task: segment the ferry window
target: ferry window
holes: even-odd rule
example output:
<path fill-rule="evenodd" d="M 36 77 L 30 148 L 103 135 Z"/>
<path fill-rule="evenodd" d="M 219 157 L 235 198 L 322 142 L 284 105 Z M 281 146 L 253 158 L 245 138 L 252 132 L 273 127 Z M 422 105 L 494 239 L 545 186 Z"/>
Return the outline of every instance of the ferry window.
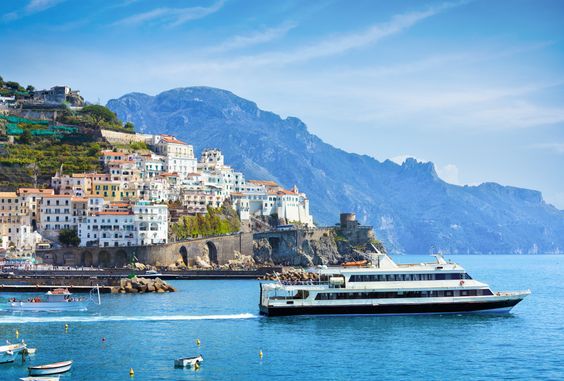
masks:
<path fill-rule="evenodd" d="M 481 290 L 481 295 L 493 295 L 492 291 L 488 289 L 483 289 L 485 290 Z"/>
<path fill-rule="evenodd" d="M 453 291 L 445 291 L 444 294 L 445 297 L 452 297 L 453 295 Z"/>
<path fill-rule="evenodd" d="M 460 292 L 460 296 L 467 296 L 469 295 L 469 291 L 467 290 L 461 290 Z"/>
<path fill-rule="evenodd" d="M 446 279 L 446 275 L 445 277 L 446 274 L 435 274 L 435 279 L 438 280 L 444 280 Z"/>
<path fill-rule="evenodd" d="M 469 274 L 465 273 L 464 276 L 463 280 L 464 279 L 472 279 L 472 278 Z"/>

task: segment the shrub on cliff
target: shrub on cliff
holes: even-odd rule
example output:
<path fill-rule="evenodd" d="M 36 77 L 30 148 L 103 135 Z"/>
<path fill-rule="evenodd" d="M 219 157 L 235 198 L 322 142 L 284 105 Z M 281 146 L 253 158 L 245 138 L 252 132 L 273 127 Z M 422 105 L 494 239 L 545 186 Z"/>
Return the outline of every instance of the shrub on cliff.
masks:
<path fill-rule="evenodd" d="M 67 246 L 78 246 L 80 243 L 80 238 L 78 237 L 77 230 L 75 229 L 62 229 L 59 233 L 59 241 L 62 245 Z"/>
<path fill-rule="evenodd" d="M 240 228 L 240 221 L 235 210 L 231 206 L 230 202 L 226 200 L 220 208 L 207 207 L 207 214 L 198 214 L 194 216 L 184 216 L 180 218 L 178 222 L 172 226 L 172 230 L 178 239 L 196 238 L 202 236 L 210 236 L 226 234 L 238 232 Z"/>

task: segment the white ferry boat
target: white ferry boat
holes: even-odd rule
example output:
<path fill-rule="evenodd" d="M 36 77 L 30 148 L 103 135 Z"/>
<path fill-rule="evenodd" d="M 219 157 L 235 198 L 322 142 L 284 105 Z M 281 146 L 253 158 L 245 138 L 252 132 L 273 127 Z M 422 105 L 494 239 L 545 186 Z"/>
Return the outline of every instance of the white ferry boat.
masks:
<path fill-rule="evenodd" d="M 366 314 L 385 315 L 467 313 L 490 312 L 508 312 L 531 292 L 530 291 L 504 292 L 492 292 L 488 285 L 471 278 L 460 265 L 446 260 L 440 255 L 435 255 L 436 262 L 413 264 L 397 264 L 388 255 L 378 253 L 370 264 L 366 261 L 350 263 L 337 267 L 324 266 L 315 270 L 319 275 L 319 280 L 306 282 L 289 282 L 261 283 L 260 314 L 271 316 L 304 315 L 359 315 Z"/>

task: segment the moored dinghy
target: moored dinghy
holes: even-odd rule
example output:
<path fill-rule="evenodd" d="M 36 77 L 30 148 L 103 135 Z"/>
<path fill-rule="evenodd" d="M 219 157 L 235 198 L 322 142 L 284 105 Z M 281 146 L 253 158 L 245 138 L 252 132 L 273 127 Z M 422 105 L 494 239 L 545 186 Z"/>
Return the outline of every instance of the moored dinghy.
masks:
<path fill-rule="evenodd" d="M 28 368 L 30 376 L 35 376 L 50 375 L 55 374 L 64 373 L 70 370 L 74 361 L 68 360 L 70 361 L 66 361 L 49 364 L 29 367 Z"/>
<path fill-rule="evenodd" d="M 174 361 L 174 364 L 176 368 L 191 368 L 195 367 L 199 365 L 199 363 L 203 362 L 203 355 L 199 355 L 195 357 L 189 357 L 179 358 Z"/>
<path fill-rule="evenodd" d="M 14 344 L 8 343 L 8 345 L 0 346 L 0 363 L 8 363 L 14 361 L 16 355 L 26 350 L 27 346 L 23 340 L 21 343 Z"/>

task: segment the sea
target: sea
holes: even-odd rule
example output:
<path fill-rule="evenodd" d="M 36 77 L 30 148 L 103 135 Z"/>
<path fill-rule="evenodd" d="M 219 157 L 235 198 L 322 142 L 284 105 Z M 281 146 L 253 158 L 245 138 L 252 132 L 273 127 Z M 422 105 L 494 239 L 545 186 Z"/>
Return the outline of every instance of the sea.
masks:
<path fill-rule="evenodd" d="M 86 313 L 10 313 L 0 311 L 0 340 L 16 341 L 16 330 L 29 347 L 37 348 L 36 354 L 27 358 L 26 363 L 0 364 L 0 380 L 16 380 L 27 375 L 27 366 L 70 360 L 74 361 L 72 371 L 61 376 L 61 381 L 148 380 L 495 380 L 564 380 L 564 256 L 534 255 L 468 255 L 446 257 L 463 265 L 471 276 L 490 285 L 494 291 L 531 289 L 532 294 L 508 314 L 478 314 L 342 317 L 263 317 L 258 314 L 259 280 L 203 280 L 170 282 L 179 290 L 175 293 L 155 294 L 102 295 L 102 306 L 92 305 Z M 204 361 L 198 370 L 173 368 L 174 358 L 203 354 Z M 433 259 L 426 256 L 405 255 L 393 258 L 400 262 L 421 262 Z M 4 298 L 30 295 L 0 294 Z"/>

